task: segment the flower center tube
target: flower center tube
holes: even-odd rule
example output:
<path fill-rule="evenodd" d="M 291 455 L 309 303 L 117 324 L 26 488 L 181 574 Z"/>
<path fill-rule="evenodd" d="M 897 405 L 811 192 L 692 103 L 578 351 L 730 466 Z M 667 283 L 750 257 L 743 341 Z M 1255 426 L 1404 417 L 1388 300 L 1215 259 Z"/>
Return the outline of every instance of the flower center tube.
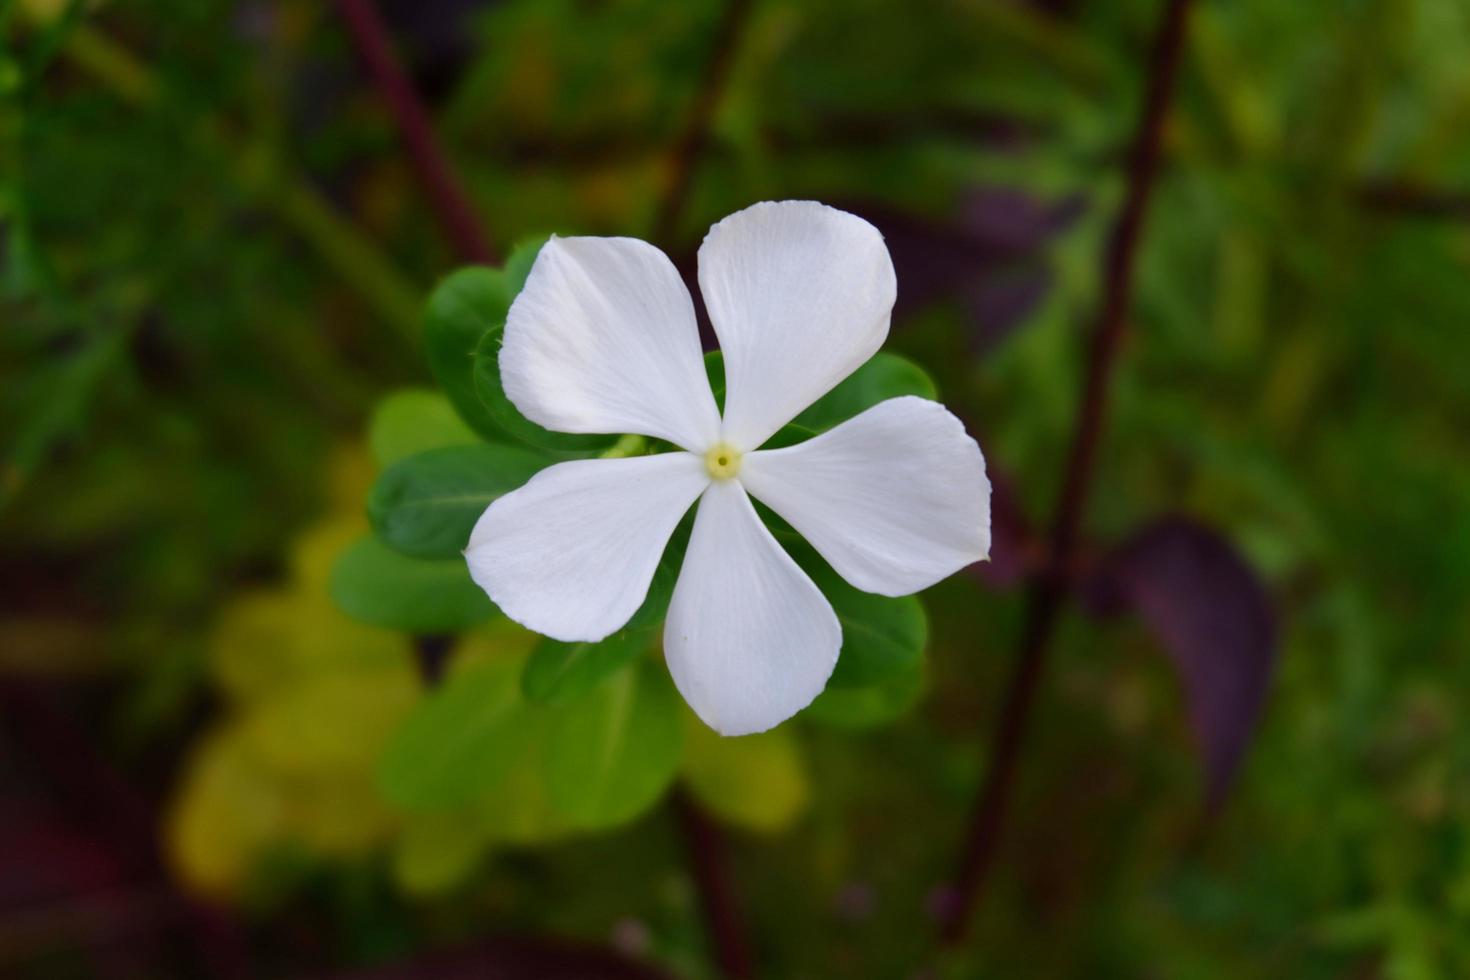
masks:
<path fill-rule="evenodd" d="M 726 442 L 718 442 L 705 452 L 704 460 L 708 471 L 714 479 L 730 479 L 738 474 L 742 457 L 742 453 Z"/>

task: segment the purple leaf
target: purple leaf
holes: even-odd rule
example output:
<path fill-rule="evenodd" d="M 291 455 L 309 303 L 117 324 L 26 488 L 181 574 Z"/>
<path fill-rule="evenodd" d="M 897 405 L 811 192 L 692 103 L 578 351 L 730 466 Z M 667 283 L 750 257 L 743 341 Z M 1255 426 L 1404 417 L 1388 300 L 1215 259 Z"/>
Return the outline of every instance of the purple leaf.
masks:
<path fill-rule="evenodd" d="M 892 257 L 900 288 L 894 319 L 898 320 L 938 299 L 961 296 L 982 331 L 981 346 L 992 346 L 1035 309 L 1051 283 L 1042 254 L 1049 242 L 1073 223 L 1082 210 L 1082 199 L 1074 197 L 1046 203 L 1012 188 L 974 188 L 964 195 L 946 221 L 936 221 L 864 202 L 836 202 L 838 206 L 867 218 L 882 232 Z"/>
<path fill-rule="evenodd" d="M 1052 286 L 1052 275 L 1046 267 L 1038 264 L 1025 266 L 977 279 L 960 290 L 974 326 L 973 347 L 977 353 L 984 354 L 996 349 L 1040 306 Z"/>
<path fill-rule="evenodd" d="M 1178 670 L 1187 700 L 1189 721 L 1206 767 L 1209 804 L 1214 808 L 1223 801 L 1258 720 L 1277 653 L 1277 634 L 1274 611 L 1262 583 L 1231 543 L 1211 528 L 1184 517 L 1169 517 L 1148 525 L 1102 557 L 1085 587 L 1091 609 L 1104 616 L 1132 610 L 1161 645 Z"/>
<path fill-rule="evenodd" d="M 1052 203 L 1044 203 L 1032 196 L 1013 187 L 976 187 L 966 194 L 959 208 L 959 225 L 971 240 L 1001 254 L 1017 255 L 1034 253 L 1074 222 L 1082 213 L 1084 206 L 1082 198 L 1074 195 Z"/>

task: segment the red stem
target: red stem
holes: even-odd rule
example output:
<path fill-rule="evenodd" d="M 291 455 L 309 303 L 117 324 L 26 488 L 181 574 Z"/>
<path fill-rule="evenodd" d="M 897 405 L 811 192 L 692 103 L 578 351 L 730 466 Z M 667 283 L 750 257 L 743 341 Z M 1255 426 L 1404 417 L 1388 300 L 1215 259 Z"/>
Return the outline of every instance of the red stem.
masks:
<path fill-rule="evenodd" d="M 1083 394 L 1077 409 L 1062 490 L 1052 524 L 1050 552 L 1045 566 L 1030 578 L 1027 610 L 1016 661 L 993 736 L 990 767 L 977 799 L 953 889 L 941 913 L 941 939 L 946 946 L 961 943 L 988 881 L 1007 814 L 1020 755 L 1052 636 L 1070 588 L 1079 530 L 1095 474 L 1099 445 L 1106 419 L 1109 392 L 1124 334 L 1133 290 L 1133 272 L 1141 229 L 1160 163 L 1163 128 L 1183 48 L 1189 0 L 1168 0 L 1152 53 L 1143 113 L 1130 153 L 1127 190 L 1122 210 L 1111 234 L 1103 260 L 1104 298 L 1091 342 Z"/>
<path fill-rule="evenodd" d="M 671 800 L 684 835 L 700 901 L 707 937 L 725 980 L 749 980 L 753 975 L 753 961 L 740 908 L 728 868 L 726 841 L 721 829 L 685 791 L 676 788 Z M 727 0 L 711 44 L 711 50 L 682 131 L 669 153 L 667 181 L 654 215 L 653 241 L 669 247 L 684 212 L 696 167 L 707 147 L 713 119 L 725 89 L 741 35 L 752 6 L 750 0 Z"/>
<path fill-rule="evenodd" d="M 339 9 L 362 57 L 395 118 L 420 179 L 430 197 L 443 230 L 464 258 L 481 263 L 494 262 L 494 255 L 452 169 L 436 141 L 426 111 L 398 65 L 387 30 L 369 0 L 338 0 Z M 726 868 L 723 837 L 719 829 L 691 799 L 676 791 L 675 805 L 686 836 L 707 930 L 727 980 L 745 980 L 752 976 L 751 961 L 734 892 Z M 751 5 L 750 0 L 729 0 L 718 26 L 712 51 L 685 126 L 670 156 L 670 179 L 656 213 L 656 240 L 666 240 L 679 220 L 691 184 L 693 171 L 707 143 L 710 125 L 729 73 L 738 39 Z M 443 637 L 419 637 L 418 646 L 425 677 L 432 683 L 443 665 Z"/>
<path fill-rule="evenodd" d="M 395 55 L 391 38 L 372 0 L 338 0 L 338 9 L 350 33 L 358 53 L 394 119 L 416 175 L 428 196 L 440 225 L 462 259 L 479 264 L 493 264 L 497 258 L 471 203 L 435 136 L 428 115 Z"/>
<path fill-rule="evenodd" d="M 672 801 L 685 837 L 710 942 L 723 976 L 728 980 L 749 980 L 754 976 L 751 953 L 745 941 L 745 931 L 738 903 L 729 879 L 725 839 L 720 830 L 694 801 L 680 788 L 673 792 Z"/>
<path fill-rule="evenodd" d="M 1374 210 L 1432 219 L 1436 218 L 1457 221 L 1470 220 L 1470 193 L 1425 187 L 1410 182 L 1389 181 L 1366 184 L 1358 190 L 1358 199 L 1365 206 Z"/>
<path fill-rule="evenodd" d="M 673 146 L 668 161 L 667 182 L 654 219 L 653 240 L 666 246 L 676 231 L 691 189 L 696 164 L 706 149 L 714 117 L 727 82 L 742 31 L 751 9 L 751 0 L 727 0 L 711 45 L 711 54 L 707 61 L 682 131 Z"/>

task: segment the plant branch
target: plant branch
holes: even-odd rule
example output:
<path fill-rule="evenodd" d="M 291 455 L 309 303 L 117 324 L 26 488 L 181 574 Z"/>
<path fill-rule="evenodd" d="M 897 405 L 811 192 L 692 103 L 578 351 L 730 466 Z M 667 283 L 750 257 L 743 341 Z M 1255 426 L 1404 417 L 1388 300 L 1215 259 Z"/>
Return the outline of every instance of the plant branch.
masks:
<path fill-rule="evenodd" d="M 711 127 L 727 84 L 742 33 L 752 8 L 752 0 L 726 0 L 695 95 L 681 131 L 668 154 L 664 188 L 655 210 L 652 236 L 655 243 L 669 248 L 685 211 L 695 171 L 708 146 Z M 736 893 L 729 874 L 726 841 L 719 825 L 678 786 L 672 793 L 672 805 L 684 836 L 703 915 L 705 932 L 725 980 L 749 980 L 753 975 L 753 961 Z"/>
<path fill-rule="evenodd" d="M 453 637 L 445 634 L 414 636 L 414 645 L 421 677 L 426 687 L 436 687 L 442 680 L 452 648 Z"/>
<path fill-rule="evenodd" d="M 1464 221 L 1470 219 L 1470 192 L 1445 191 L 1402 181 L 1369 182 L 1358 189 L 1357 198 L 1362 205 L 1372 210 L 1415 217 Z"/>
<path fill-rule="evenodd" d="M 394 113 L 420 176 L 435 203 L 435 214 L 444 233 L 467 260 L 489 262 L 488 246 L 477 219 L 458 189 L 459 183 L 446 158 L 439 151 L 425 112 L 393 57 L 391 39 L 369 0 L 339 0 L 339 10 L 347 21 L 361 53 Z M 751 975 L 751 959 L 745 940 L 737 903 L 725 866 L 723 838 L 719 829 L 693 801 L 676 788 L 673 803 L 686 838 L 707 932 L 727 980 L 747 980 Z M 712 54 L 685 129 L 671 156 L 671 180 L 658 209 L 657 227 L 666 232 L 677 224 L 695 166 L 706 144 L 709 125 L 732 61 L 735 44 L 750 6 L 750 0 L 730 0 L 718 26 Z M 446 637 L 417 637 L 422 672 L 429 683 L 435 683 L 443 665 Z"/>
<path fill-rule="evenodd" d="M 1103 258 L 1104 299 L 1092 336 L 1082 397 L 1078 404 L 1061 494 L 1054 515 L 1046 564 L 1030 577 L 1024 624 L 1015 665 L 993 735 L 989 769 L 978 796 L 953 888 L 941 913 L 941 940 L 948 946 L 962 941 L 987 883 L 1004 827 L 1018 764 L 1050 642 L 1071 584 L 1078 535 L 1092 483 L 1113 379 L 1132 296 L 1134 267 L 1142 224 L 1159 169 L 1163 130 L 1182 52 L 1189 0 L 1167 0 L 1153 49 L 1142 116 L 1130 153 L 1126 195 Z"/>
<path fill-rule="evenodd" d="M 653 232 L 654 241 L 668 246 L 683 215 L 697 164 L 706 149 L 715 114 L 725 90 L 740 38 L 752 7 L 751 0 L 727 0 L 711 44 L 711 53 L 707 60 L 683 127 L 669 154 L 663 192 L 655 213 Z"/>
<path fill-rule="evenodd" d="M 682 828 L 695 878 L 710 943 L 725 980 L 748 980 L 754 976 L 751 953 L 745 941 L 745 930 L 735 892 L 729 879 L 725 840 L 720 830 L 682 788 L 676 788 L 672 795 L 673 806 Z"/>
<path fill-rule="evenodd" d="M 358 53 L 395 122 L 415 173 L 426 193 L 444 232 L 463 259 L 479 264 L 493 264 L 497 257 L 465 192 L 435 136 L 428 114 L 395 55 L 391 38 L 376 9 L 373 0 L 338 0 L 337 6 Z"/>

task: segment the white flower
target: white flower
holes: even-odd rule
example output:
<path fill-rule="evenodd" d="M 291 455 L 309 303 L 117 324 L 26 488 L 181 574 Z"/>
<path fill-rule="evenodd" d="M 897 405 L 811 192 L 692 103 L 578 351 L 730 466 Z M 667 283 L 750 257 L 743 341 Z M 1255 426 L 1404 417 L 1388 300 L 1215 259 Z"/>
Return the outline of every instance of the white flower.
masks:
<path fill-rule="evenodd" d="M 672 596 L 664 632 L 665 659 L 680 692 L 704 722 L 727 736 L 763 731 L 794 715 L 822 692 L 842 643 L 840 623 L 828 601 L 764 526 L 749 497 L 758 498 L 802 534 L 838 573 L 861 590 L 894 597 L 920 591 L 989 553 L 989 485 L 981 452 L 958 419 L 937 403 L 910 396 L 887 400 L 803 444 L 772 450 L 759 449 L 780 428 L 874 355 L 887 335 L 896 287 L 892 263 L 878 230 L 856 216 L 813 202 L 758 203 L 713 226 L 699 250 L 699 282 L 724 358 L 727 386 L 723 419 L 706 378 L 692 299 L 668 257 L 652 245 L 630 238 L 553 238 L 543 247 L 507 319 L 499 365 L 505 392 L 522 414 L 547 429 L 572 433 L 635 433 L 668 441 L 685 450 L 630 458 L 577 460 L 553 465 L 489 506 L 473 530 L 466 555 L 473 578 L 513 621 L 561 641 L 598 641 L 620 629 L 643 603 L 666 544 L 691 503 L 699 502 L 686 556 Z"/>

